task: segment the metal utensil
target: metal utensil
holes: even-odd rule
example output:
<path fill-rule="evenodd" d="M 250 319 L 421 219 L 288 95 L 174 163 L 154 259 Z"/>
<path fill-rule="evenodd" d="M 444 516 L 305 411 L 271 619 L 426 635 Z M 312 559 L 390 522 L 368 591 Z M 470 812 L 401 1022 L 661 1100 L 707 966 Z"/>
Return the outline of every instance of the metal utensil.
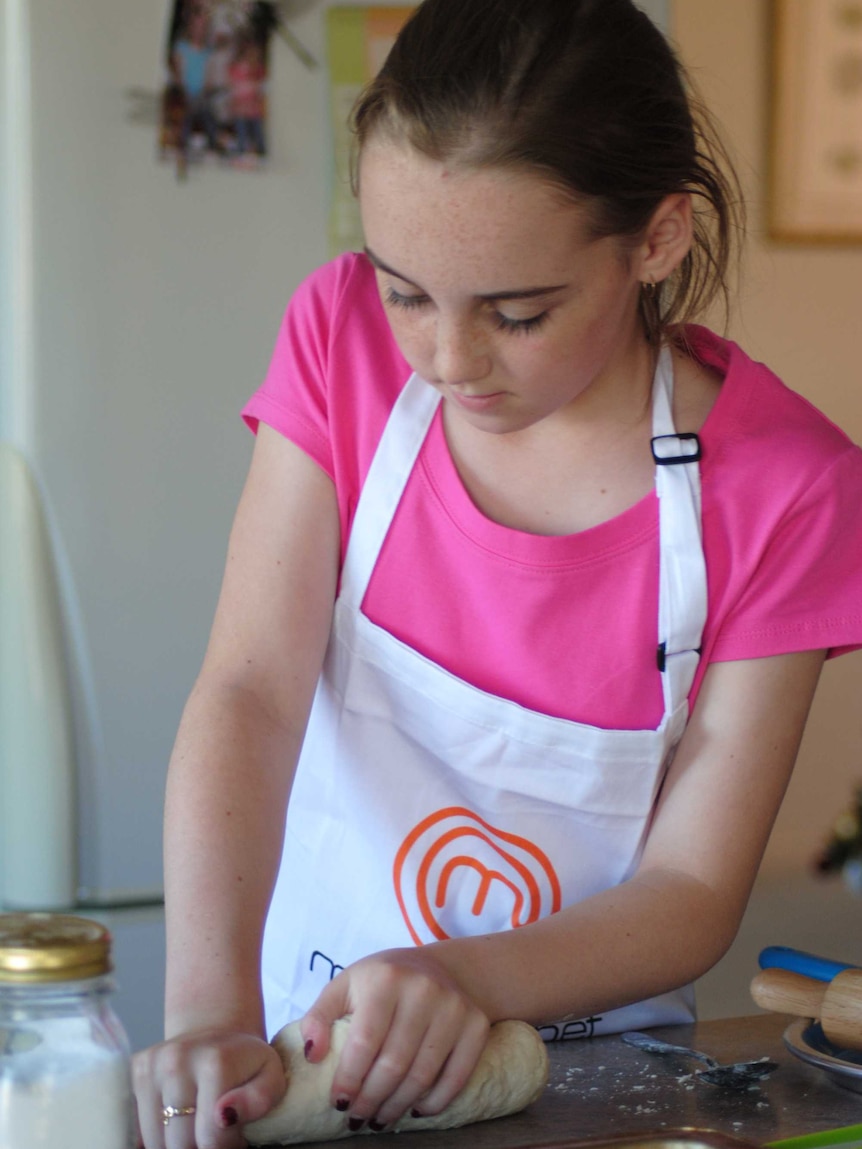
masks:
<path fill-rule="evenodd" d="M 784 1043 L 789 1052 L 801 1060 L 821 1070 L 836 1084 L 858 1094 L 862 1094 L 862 1052 L 836 1048 L 825 1036 L 819 1023 L 800 1018 L 791 1024 L 783 1035 Z"/>
<path fill-rule="evenodd" d="M 746 1089 L 768 1076 L 778 1068 L 778 1064 L 766 1058 L 758 1060 L 721 1065 L 716 1059 L 702 1052 L 690 1048 L 669 1043 L 647 1034 L 635 1031 L 627 1031 L 620 1036 L 624 1043 L 649 1053 L 664 1055 L 677 1055 L 695 1059 L 705 1064 L 707 1069 L 696 1071 L 694 1076 L 713 1085 L 738 1089 Z"/>

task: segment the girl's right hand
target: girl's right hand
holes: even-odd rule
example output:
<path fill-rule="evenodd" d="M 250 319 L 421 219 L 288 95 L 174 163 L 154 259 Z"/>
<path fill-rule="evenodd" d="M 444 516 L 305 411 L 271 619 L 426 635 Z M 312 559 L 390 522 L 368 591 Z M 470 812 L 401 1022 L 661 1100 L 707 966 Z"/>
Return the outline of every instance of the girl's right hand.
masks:
<path fill-rule="evenodd" d="M 301 1022 L 301 1033 L 309 1048 L 306 1057 L 315 1064 L 323 1060 L 330 1047 L 332 1024 L 341 1017 L 351 1016 L 351 1026 L 334 1074 L 330 1102 L 343 1113 L 353 1131 L 367 1123 L 375 1132 L 394 1123 L 417 1106 L 424 1117 L 440 1113 L 464 1087 L 484 1050 L 490 1026 L 488 1017 L 457 982 L 441 958 L 442 947 L 433 945 L 386 950 L 366 957 L 343 969 L 322 991 Z"/>
<path fill-rule="evenodd" d="M 286 1091 L 286 1076 L 279 1055 L 265 1040 L 252 1034 L 216 1029 L 186 1033 L 136 1054 L 133 1059 L 133 1081 L 138 1113 L 139 1144 L 149 1149 L 242 1149 L 246 1144 L 241 1128 L 247 1123 L 262 1117 L 279 1102 Z M 193 1114 L 172 1116 L 165 1124 L 164 1107 L 194 1108 Z"/>

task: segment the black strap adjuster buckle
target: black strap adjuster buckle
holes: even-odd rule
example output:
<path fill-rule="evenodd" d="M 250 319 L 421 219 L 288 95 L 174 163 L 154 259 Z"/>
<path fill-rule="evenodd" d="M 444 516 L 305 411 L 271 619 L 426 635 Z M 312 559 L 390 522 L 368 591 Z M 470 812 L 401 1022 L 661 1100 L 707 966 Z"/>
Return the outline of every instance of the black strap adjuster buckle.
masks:
<path fill-rule="evenodd" d="M 666 641 L 658 644 L 656 655 L 657 667 L 662 674 L 666 670 L 668 654 Z M 693 652 L 700 657 L 702 651 L 702 647 L 694 648 Z M 684 653 L 682 650 L 675 653 Z"/>
<path fill-rule="evenodd" d="M 681 465 L 699 461 L 702 456 L 701 444 L 697 433 L 680 433 L 655 436 L 651 440 L 651 450 L 655 463 L 660 466 Z M 660 444 L 670 445 L 669 440 L 681 447 L 681 453 L 673 454 L 662 454 L 664 449 Z M 685 444 L 691 444 L 690 449 L 685 449 Z"/>

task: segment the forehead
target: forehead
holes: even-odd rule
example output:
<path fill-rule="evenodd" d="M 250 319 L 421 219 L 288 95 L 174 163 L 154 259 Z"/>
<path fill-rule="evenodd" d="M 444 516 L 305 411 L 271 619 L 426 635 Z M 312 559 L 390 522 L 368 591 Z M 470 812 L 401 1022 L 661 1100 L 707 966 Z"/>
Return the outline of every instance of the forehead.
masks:
<path fill-rule="evenodd" d="M 426 275 L 445 267 L 472 276 L 524 273 L 557 282 L 569 275 L 571 262 L 595 246 L 589 232 L 587 211 L 536 173 L 515 169 L 471 166 L 429 158 L 405 143 L 381 139 L 369 141 L 363 150 L 359 167 L 359 200 L 367 244 L 385 262 L 408 275 L 422 267 Z"/>

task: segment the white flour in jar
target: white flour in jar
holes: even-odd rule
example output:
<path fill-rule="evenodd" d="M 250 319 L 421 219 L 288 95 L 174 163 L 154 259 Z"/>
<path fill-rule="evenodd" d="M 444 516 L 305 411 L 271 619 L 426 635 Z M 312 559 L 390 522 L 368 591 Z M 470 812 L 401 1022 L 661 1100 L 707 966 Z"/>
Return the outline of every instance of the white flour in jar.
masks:
<path fill-rule="evenodd" d="M 132 1149 L 131 1088 L 128 1065 L 115 1057 L 106 1057 L 103 1061 L 90 1063 L 71 1073 L 67 1066 L 62 1073 L 43 1072 L 32 1075 L 0 1076 L 0 1149 Z"/>

